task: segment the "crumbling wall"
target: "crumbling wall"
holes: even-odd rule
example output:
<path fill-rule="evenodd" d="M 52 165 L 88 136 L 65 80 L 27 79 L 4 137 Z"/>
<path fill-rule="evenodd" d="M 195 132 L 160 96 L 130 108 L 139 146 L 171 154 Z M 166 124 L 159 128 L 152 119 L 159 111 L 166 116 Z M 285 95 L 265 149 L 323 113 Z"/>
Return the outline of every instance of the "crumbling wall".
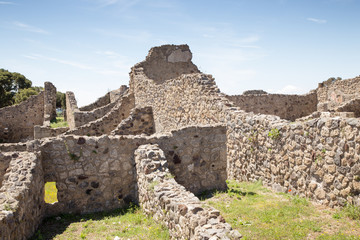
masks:
<path fill-rule="evenodd" d="M 106 93 L 108 94 L 103 95 L 105 96 L 99 98 L 94 102 L 88 105 L 84 106 L 78 109 L 81 111 L 91 111 L 98 108 L 102 107 L 110 103 L 110 92 Z"/>
<path fill-rule="evenodd" d="M 0 238 L 5 239 L 14 240 L 27 239 L 32 236 L 40 223 L 41 223 L 44 211 L 44 186 L 42 165 L 40 157 L 36 153 L 22 152 L 10 152 L 6 153 L 0 154 L 0 162 L 3 162 L 4 158 L 10 158 L 10 163 L 3 178 L 2 185 L 0 189 Z"/>
<path fill-rule="evenodd" d="M 335 80 L 331 82 L 327 81 L 319 84 L 319 88 L 317 89 L 318 101 L 319 101 L 318 106 L 318 111 L 349 111 L 349 108 L 344 107 L 347 103 L 354 104 L 352 101 L 357 100 L 357 102 L 360 98 L 360 76 L 351 79 L 341 80 Z M 359 118 L 360 114 L 358 109 L 360 105 L 356 103 L 356 107 L 352 109 L 356 112 L 356 116 Z M 341 106 L 344 109 L 336 109 Z"/>
<path fill-rule="evenodd" d="M 161 132 L 180 128 L 190 124 L 221 123 L 227 125 L 227 142 L 228 178 L 252 181 L 262 179 L 265 184 L 279 191 L 294 193 L 311 198 L 329 206 L 342 205 L 347 201 L 359 204 L 359 181 L 360 177 L 359 166 L 359 126 L 358 119 L 344 118 L 320 118 L 308 119 L 308 121 L 292 123 L 274 116 L 248 113 L 234 106 L 219 91 L 210 75 L 198 74 L 187 74 L 159 83 L 147 77 L 144 73 L 144 66 L 141 62 L 132 68 L 130 90 L 134 92 L 136 99 L 136 106 L 151 106 L 153 110 L 156 131 Z"/>
<path fill-rule="evenodd" d="M 17 142 L 26 140 L 33 139 L 33 127 L 36 125 L 42 125 L 44 118 L 44 90 L 37 95 L 32 96 L 28 99 L 20 104 L 6 107 L 0 109 L 0 141 L 7 142 Z"/>
<path fill-rule="evenodd" d="M 75 96 L 73 92 L 67 91 L 66 94 L 66 118 L 70 130 L 74 129 L 76 126 L 75 118 L 74 115 L 75 113 L 80 111 L 77 105 L 77 102 Z"/>
<path fill-rule="evenodd" d="M 149 143 L 157 143 L 164 150 L 169 162 L 169 168 L 178 182 L 182 184 L 189 190 L 197 194 L 205 190 L 226 188 L 226 129 L 222 126 L 209 126 L 205 127 L 188 127 L 167 134 L 148 136 L 143 135 L 139 136 L 130 135 L 126 136 L 110 136 L 91 137 L 67 136 L 45 139 L 39 149 L 42 153 L 45 178 L 45 182 L 55 181 L 58 191 L 58 203 L 49 207 L 48 213 L 53 214 L 63 212 L 82 212 L 100 211 L 120 207 L 131 200 L 136 200 L 136 184 L 134 152 L 138 146 Z"/>
<path fill-rule="evenodd" d="M 247 112 L 251 112 L 278 116 L 283 119 L 294 121 L 295 119 L 303 117 L 309 115 L 317 110 L 317 95 L 315 91 L 304 95 L 269 94 L 262 94 L 240 95 L 226 96 L 231 101 L 238 107 L 243 110 Z"/>
<path fill-rule="evenodd" d="M 121 85 L 120 88 L 112 91 L 110 91 L 110 102 L 114 102 L 121 98 L 125 93 L 128 88 L 126 85 Z"/>
<path fill-rule="evenodd" d="M 57 92 L 56 88 L 53 84 L 49 82 L 45 82 L 44 85 L 44 116 L 43 125 L 48 126 L 50 126 L 50 121 L 56 118 L 57 114 L 56 113 L 56 92 Z"/>
<path fill-rule="evenodd" d="M 109 112 L 102 117 L 94 121 L 92 121 L 84 125 L 78 127 L 74 127 L 75 125 L 74 121 L 72 121 L 74 115 L 73 113 L 71 119 L 72 123 L 71 124 L 74 128 L 70 127 L 70 121 L 69 123 L 70 131 L 66 132 L 67 135 L 82 135 L 95 136 L 99 136 L 103 134 L 110 134 L 112 130 L 114 130 L 122 120 L 128 117 L 132 108 L 134 107 L 134 98 L 133 94 L 127 94 L 121 98 Z"/>
<path fill-rule="evenodd" d="M 147 107 L 139 109 L 139 108 L 132 109 L 129 117 L 125 119 L 118 125 L 116 129 L 111 132 L 111 135 L 138 135 L 143 134 L 150 135 L 154 133 L 155 129 L 152 110 L 151 107 Z"/>
<path fill-rule="evenodd" d="M 68 127 L 50 128 L 52 127 L 42 126 L 34 126 L 34 139 L 38 139 L 50 137 L 54 137 L 66 132 L 67 131 L 70 129 Z"/>
<path fill-rule="evenodd" d="M 141 145 L 135 152 L 135 159 L 137 174 L 137 178 L 139 201 L 145 213 L 152 215 L 157 220 L 164 222 L 170 230 L 171 239 L 241 239 L 241 234 L 237 231 L 232 229 L 230 225 L 226 223 L 219 211 L 209 206 L 204 207 L 198 198 L 194 194 L 189 192 L 182 186 L 175 181 L 168 168 L 167 160 L 163 151 L 156 145 Z"/>

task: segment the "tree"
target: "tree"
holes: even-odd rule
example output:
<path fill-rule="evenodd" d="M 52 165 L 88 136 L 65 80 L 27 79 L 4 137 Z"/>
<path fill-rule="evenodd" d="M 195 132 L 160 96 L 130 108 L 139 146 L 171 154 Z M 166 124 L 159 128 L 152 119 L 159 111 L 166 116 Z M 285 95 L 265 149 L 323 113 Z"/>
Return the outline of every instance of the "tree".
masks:
<path fill-rule="evenodd" d="M 65 93 L 64 93 L 57 91 L 56 96 L 56 108 L 66 109 L 66 97 Z"/>
<path fill-rule="evenodd" d="M 8 72 L 10 71 L 4 69 L 0 69 L 0 107 L 3 107 L 8 106 L 14 104 L 15 100 L 14 98 L 17 92 L 21 89 L 31 88 L 32 82 L 26 78 L 26 77 L 19 73 L 13 72 Z"/>
<path fill-rule="evenodd" d="M 18 104 L 22 102 L 23 101 L 27 100 L 30 96 L 39 94 L 43 89 L 43 87 L 31 87 L 29 88 L 21 89 L 15 94 L 14 99 L 15 104 Z"/>

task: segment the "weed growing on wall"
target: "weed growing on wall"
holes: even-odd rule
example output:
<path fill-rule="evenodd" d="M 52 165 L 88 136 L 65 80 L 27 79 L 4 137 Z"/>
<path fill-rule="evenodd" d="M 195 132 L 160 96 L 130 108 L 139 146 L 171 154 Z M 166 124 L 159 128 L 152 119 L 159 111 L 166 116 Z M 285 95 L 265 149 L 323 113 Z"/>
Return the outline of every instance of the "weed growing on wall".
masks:
<path fill-rule="evenodd" d="M 273 128 L 269 131 L 268 136 L 269 137 L 273 140 L 275 140 L 279 139 L 281 135 L 279 130 L 277 128 Z"/>

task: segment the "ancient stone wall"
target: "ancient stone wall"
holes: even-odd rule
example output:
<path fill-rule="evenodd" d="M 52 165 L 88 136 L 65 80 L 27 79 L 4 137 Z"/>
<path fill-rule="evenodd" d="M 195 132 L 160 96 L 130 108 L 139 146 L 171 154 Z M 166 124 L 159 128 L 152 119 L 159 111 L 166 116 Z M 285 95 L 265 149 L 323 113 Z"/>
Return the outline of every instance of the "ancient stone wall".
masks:
<path fill-rule="evenodd" d="M 131 110 L 134 106 L 134 98 L 133 94 L 127 94 L 116 102 L 115 106 L 106 114 L 102 117 L 94 121 L 92 121 L 84 125 L 75 128 L 75 122 L 71 120 L 75 118 L 73 117 L 70 118 L 71 124 L 74 128 L 70 127 L 70 123 L 68 119 L 70 131 L 66 132 L 67 135 L 82 135 L 95 136 L 99 136 L 103 134 L 110 134 L 112 130 L 114 130 L 121 122 L 121 121 L 129 116 Z M 74 116 L 74 114 L 71 115 Z"/>
<path fill-rule="evenodd" d="M 37 154 L 25 152 L 10 152 L 0 154 L 0 162 L 3 162 L 4 158 L 10 158 L 10 162 L 3 179 L 2 185 L 0 189 L 0 234 L 1 239 L 21 239 L 25 240 L 32 236 L 42 219 L 44 211 L 44 189 L 43 172 L 41 160 Z"/>
<path fill-rule="evenodd" d="M 84 106 L 78 109 L 81 111 L 91 111 L 98 108 L 102 107 L 110 103 L 110 92 L 104 95 L 104 96 L 99 98 L 94 102 L 88 105 Z"/>
<path fill-rule="evenodd" d="M 44 90 L 37 95 L 32 96 L 28 99 L 20 104 L 6 107 L 0 109 L 0 142 L 16 142 L 28 140 L 33 138 L 33 127 L 36 125 L 42 125 L 44 118 Z"/>
<path fill-rule="evenodd" d="M 75 127 L 79 127 L 88 123 L 96 120 L 102 117 L 108 113 L 116 104 L 116 102 L 111 102 L 113 103 L 110 103 L 101 107 L 95 109 L 91 111 L 78 111 L 74 112 L 74 117 Z"/>
<path fill-rule="evenodd" d="M 146 107 L 141 109 L 137 108 L 133 109 L 130 113 L 130 116 L 122 121 L 118 126 L 116 129 L 111 132 L 111 135 L 138 135 L 143 134 L 150 135 L 154 133 L 155 131 L 155 127 L 154 123 L 152 110 L 151 107 Z"/>
<path fill-rule="evenodd" d="M 173 239 L 241 239 L 241 234 L 235 230 L 232 230 L 231 226 L 225 222 L 219 211 L 209 206 L 205 206 L 194 194 L 189 192 L 182 186 L 175 181 L 168 168 L 167 160 L 163 151 L 156 145 L 141 145 L 135 152 L 135 162 L 136 164 L 139 202 L 143 210 L 148 214 L 165 223 L 169 229 L 172 240 Z"/>
<path fill-rule="evenodd" d="M 226 96 L 231 101 L 238 107 L 247 112 L 251 112 L 278 116 L 283 119 L 294 121 L 295 119 L 303 117 L 309 115 L 317 110 L 317 95 L 315 91 L 308 94 L 302 95 L 271 94 L 262 94 L 240 95 Z"/>
<path fill-rule="evenodd" d="M 317 89 L 318 101 L 319 101 L 318 106 L 318 111 L 354 111 L 356 116 L 360 117 L 359 103 L 360 99 L 360 76 L 352 79 L 341 80 L 337 80 L 332 82 L 326 82 L 319 84 L 319 88 Z M 347 103 L 351 106 L 346 107 Z M 340 107 L 343 109 L 338 109 Z"/>
<path fill-rule="evenodd" d="M 71 130 L 76 128 L 76 124 L 74 115 L 75 113 L 80 111 L 77 105 L 77 102 L 75 96 L 73 92 L 68 91 L 67 93 L 66 91 L 66 119 L 68 123 L 69 129 L 71 129 Z"/>
<path fill-rule="evenodd" d="M 226 182 L 226 129 L 222 126 L 209 126 L 205 127 L 188 127 L 167 134 L 148 136 L 111 136 L 91 137 L 67 136 L 45 139 L 39 147 L 32 147 L 42 152 L 45 182 L 55 181 L 58 191 L 58 204 L 49 206 L 48 214 L 54 214 L 62 212 L 85 212 L 100 211 L 120 207 L 131 200 L 136 200 L 136 184 L 134 152 L 138 146 L 149 143 L 157 143 L 164 150 L 169 163 L 169 168 L 177 181 L 182 184 L 189 190 L 197 194 L 203 191 L 211 189 L 226 189 Z M 37 145 L 34 140 L 33 144 Z"/>
<path fill-rule="evenodd" d="M 152 106 L 156 131 L 161 132 L 180 128 L 189 124 L 196 125 L 211 123 L 222 123 L 227 125 L 227 140 L 228 178 L 252 181 L 262 179 L 265 184 L 281 191 L 299 194 L 329 205 L 342 205 L 345 201 L 359 203 L 359 139 L 359 125 L 357 119 L 341 118 L 322 118 L 308 119 L 309 121 L 292 123 L 274 116 L 247 113 L 234 106 L 219 91 L 210 75 L 198 74 L 186 74 L 160 83 L 149 78 L 145 73 L 143 62 L 132 68 L 130 84 L 130 91 L 134 92 L 137 107 L 146 106 Z"/>
<path fill-rule="evenodd" d="M 34 139 L 38 139 L 50 137 L 54 137 L 66 132 L 67 131 L 70 129 L 68 127 L 50 128 L 52 127 L 42 126 L 34 126 Z"/>
<path fill-rule="evenodd" d="M 50 121 L 56 118 L 57 114 L 56 113 L 56 92 L 57 92 L 56 88 L 53 84 L 49 82 L 45 82 L 44 85 L 44 116 L 43 125 L 48 126 L 50 126 Z"/>
<path fill-rule="evenodd" d="M 128 88 L 126 85 L 120 85 L 122 86 L 118 89 L 111 91 L 110 92 L 110 102 L 114 102 L 121 98 L 125 93 Z"/>

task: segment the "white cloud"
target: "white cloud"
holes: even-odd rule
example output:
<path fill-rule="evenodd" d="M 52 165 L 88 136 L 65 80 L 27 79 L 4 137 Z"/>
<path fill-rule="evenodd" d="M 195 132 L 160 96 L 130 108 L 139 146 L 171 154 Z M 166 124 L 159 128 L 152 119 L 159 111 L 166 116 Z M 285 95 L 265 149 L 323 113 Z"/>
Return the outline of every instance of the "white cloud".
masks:
<path fill-rule="evenodd" d="M 314 18 L 307 18 L 308 21 L 314 22 L 319 24 L 323 24 L 327 23 L 327 20 Z"/>
<path fill-rule="evenodd" d="M 36 27 L 20 22 L 16 22 L 18 21 L 14 22 L 13 23 L 13 24 L 17 29 L 25 31 L 37 33 L 44 34 L 49 34 L 48 32 L 40 28 Z"/>
<path fill-rule="evenodd" d="M 38 54 L 33 54 L 31 55 L 24 55 L 24 57 L 35 60 L 45 60 L 52 61 L 57 63 L 61 63 L 62 64 L 67 65 L 78 68 L 86 70 L 89 70 L 93 68 L 89 66 L 81 63 L 67 60 L 57 58 L 49 57 Z"/>
<path fill-rule="evenodd" d="M 282 88 L 277 90 L 271 89 L 265 90 L 270 93 L 285 94 L 303 94 L 304 92 L 305 91 L 301 88 L 293 85 L 286 85 L 286 86 Z"/>

